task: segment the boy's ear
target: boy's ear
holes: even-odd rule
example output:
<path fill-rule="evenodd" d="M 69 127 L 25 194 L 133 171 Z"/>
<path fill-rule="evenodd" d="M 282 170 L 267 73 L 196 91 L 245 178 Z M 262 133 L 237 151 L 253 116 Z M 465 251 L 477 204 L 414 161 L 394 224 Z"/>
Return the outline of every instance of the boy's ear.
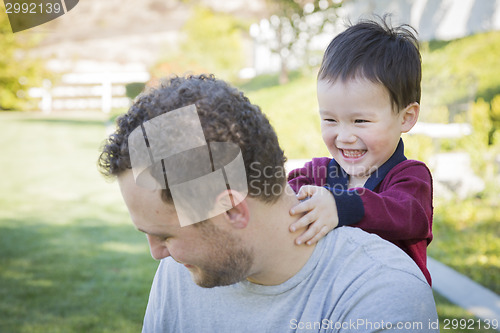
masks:
<path fill-rule="evenodd" d="M 224 208 L 226 210 L 222 215 L 225 220 L 230 223 L 232 227 L 239 229 L 243 229 L 248 225 L 250 214 L 248 205 L 246 200 L 244 196 L 240 193 L 232 190 L 228 190 L 221 193 L 217 198 L 217 204 Z"/>
<path fill-rule="evenodd" d="M 401 131 L 402 133 L 406 133 L 411 130 L 416 123 L 418 119 L 420 109 L 420 105 L 416 102 L 409 104 L 406 108 L 402 110 L 400 115 L 401 117 Z"/>

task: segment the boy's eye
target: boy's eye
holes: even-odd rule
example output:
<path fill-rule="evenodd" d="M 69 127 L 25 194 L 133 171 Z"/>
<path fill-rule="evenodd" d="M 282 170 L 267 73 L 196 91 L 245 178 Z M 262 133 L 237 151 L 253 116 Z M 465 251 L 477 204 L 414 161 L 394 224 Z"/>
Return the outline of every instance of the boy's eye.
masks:
<path fill-rule="evenodd" d="M 363 119 L 362 119 L 357 119 L 356 118 L 355 123 L 366 123 L 370 121 Z"/>
<path fill-rule="evenodd" d="M 324 121 L 329 122 L 336 122 L 336 120 L 335 119 L 327 118 L 328 119 L 324 119 Z"/>

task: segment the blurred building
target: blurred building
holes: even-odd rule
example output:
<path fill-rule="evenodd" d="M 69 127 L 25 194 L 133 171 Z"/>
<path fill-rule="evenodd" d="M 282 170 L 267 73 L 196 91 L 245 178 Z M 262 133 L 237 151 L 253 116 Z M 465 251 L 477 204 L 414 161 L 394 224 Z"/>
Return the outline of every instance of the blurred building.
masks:
<path fill-rule="evenodd" d="M 463 37 L 475 33 L 500 29 L 500 1 L 495 0 L 374 0 L 354 0 L 346 1 L 341 12 L 342 17 L 349 17 L 355 20 L 359 17 L 371 13 L 383 14 L 388 12 L 394 13 L 394 17 L 397 21 L 410 24 L 417 29 L 421 40 L 448 40 Z"/>
<path fill-rule="evenodd" d="M 500 30 L 500 0 L 366 0 L 344 0 L 342 7 L 337 11 L 338 17 L 335 25 L 327 29 L 325 33 L 320 36 L 314 36 L 311 46 L 313 58 L 308 60 L 310 65 L 316 65 L 319 61 L 318 56 L 314 56 L 314 51 L 323 51 L 334 36 L 343 30 L 350 22 L 355 23 L 361 18 L 372 18 L 374 13 L 381 16 L 387 13 L 391 14 L 393 24 L 409 24 L 417 30 L 419 39 L 423 41 L 434 40 L 449 40 L 464 37 L 476 33 L 494 30 Z M 271 34 L 269 20 L 264 19 L 253 26 L 254 33 L 250 32 L 254 39 L 254 60 L 253 67 L 256 74 L 279 70 L 279 56 L 272 53 L 267 45 L 266 40 Z M 300 56 L 294 59 L 293 55 L 289 65 L 293 69 L 305 65 Z"/>

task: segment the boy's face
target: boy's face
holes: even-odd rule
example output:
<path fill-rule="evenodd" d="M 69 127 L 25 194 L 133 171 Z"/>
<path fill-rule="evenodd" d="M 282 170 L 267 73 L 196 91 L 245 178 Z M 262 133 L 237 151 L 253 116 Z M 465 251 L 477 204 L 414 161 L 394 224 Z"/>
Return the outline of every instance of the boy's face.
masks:
<path fill-rule="evenodd" d="M 374 83 L 364 78 L 346 80 L 346 83 L 339 79 L 333 83 L 323 80 L 318 81 L 317 90 L 318 100 L 321 122 L 322 137 L 331 155 L 350 176 L 351 184 L 354 180 L 363 183 L 369 176 L 389 159 L 396 149 L 401 133 L 409 131 L 415 123 L 418 117 L 419 107 L 418 103 L 413 103 L 397 114 L 394 110 L 387 89 L 381 84 Z"/>

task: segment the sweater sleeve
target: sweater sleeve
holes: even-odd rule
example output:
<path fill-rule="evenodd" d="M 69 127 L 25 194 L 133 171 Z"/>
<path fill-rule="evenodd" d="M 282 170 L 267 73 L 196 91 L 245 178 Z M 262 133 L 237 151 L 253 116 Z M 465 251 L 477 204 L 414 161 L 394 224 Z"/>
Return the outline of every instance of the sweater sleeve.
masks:
<path fill-rule="evenodd" d="M 321 186 L 325 185 L 327 175 L 328 171 L 328 163 L 332 160 L 328 158 L 313 158 L 311 161 L 306 163 L 304 167 L 292 170 L 288 175 L 288 184 L 291 186 L 295 193 L 298 193 L 301 187 L 305 185 L 312 185 Z"/>
<path fill-rule="evenodd" d="M 308 162 L 303 166 L 305 167 L 295 169 L 291 171 L 288 175 L 288 184 L 291 186 L 295 193 L 298 193 L 299 190 L 303 185 L 312 184 L 312 178 L 310 175 L 312 167 L 311 166 L 312 162 Z"/>
<path fill-rule="evenodd" d="M 380 185 L 379 193 L 363 188 L 354 189 L 358 193 L 364 208 L 364 215 L 358 222 L 351 224 L 368 232 L 377 234 L 383 238 L 390 240 L 427 239 L 429 243 L 432 238 L 432 180 L 430 172 L 423 162 L 409 160 L 399 164 L 387 175 Z M 339 214 L 346 208 L 338 204 Z M 348 203 L 343 205 L 349 207 Z"/>

